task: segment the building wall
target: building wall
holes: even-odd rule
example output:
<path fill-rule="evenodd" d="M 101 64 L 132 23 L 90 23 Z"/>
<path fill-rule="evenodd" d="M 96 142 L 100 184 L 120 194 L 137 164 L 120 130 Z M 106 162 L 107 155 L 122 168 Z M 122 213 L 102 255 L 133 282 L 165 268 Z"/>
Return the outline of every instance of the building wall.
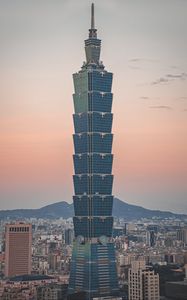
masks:
<path fill-rule="evenodd" d="M 7 224 L 5 228 L 5 276 L 8 277 L 19 275 L 30 274 L 31 272 L 31 258 L 32 236 L 32 225 L 30 224 L 17 223 L 15 224 Z"/>
<path fill-rule="evenodd" d="M 148 269 L 145 265 L 145 261 L 140 260 L 142 261 L 136 261 L 132 262 L 132 266 L 129 270 L 128 278 L 129 288 L 129 300 L 158 300 L 160 299 L 159 292 L 159 275 L 154 273 L 154 271 Z"/>
<path fill-rule="evenodd" d="M 186 300 L 187 298 L 187 282 L 186 284 L 183 282 L 166 282 L 165 289 L 166 295 L 169 299 L 178 300 Z"/>
<path fill-rule="evenodd" d="M 182 228 L 178 230 L 177 233 L 177 239 L 181 241 L 186 245 L 187 245 L 187 228 Z"/>

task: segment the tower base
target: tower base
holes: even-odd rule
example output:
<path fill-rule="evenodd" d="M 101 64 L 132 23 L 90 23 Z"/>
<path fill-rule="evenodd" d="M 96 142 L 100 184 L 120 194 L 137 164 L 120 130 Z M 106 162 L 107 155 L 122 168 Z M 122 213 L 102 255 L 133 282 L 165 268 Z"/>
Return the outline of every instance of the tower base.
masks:
<path fill-rule="evenodd" d="M 119 292 L 118 287 L 118 283 L 116 267 L 115 252 L 113 243 L 108 243 L 104 245 L 97 243 L 86 242 L 85 244 L 80 244 L 75 240 L 73 247 L 72 259 L 71 264 L 71 272 L 68 291 L 69 294 L 72 294 L 83 291 L 87 293 L 87 299 L 99 298 L 100 297 L 118 296 Z"/>

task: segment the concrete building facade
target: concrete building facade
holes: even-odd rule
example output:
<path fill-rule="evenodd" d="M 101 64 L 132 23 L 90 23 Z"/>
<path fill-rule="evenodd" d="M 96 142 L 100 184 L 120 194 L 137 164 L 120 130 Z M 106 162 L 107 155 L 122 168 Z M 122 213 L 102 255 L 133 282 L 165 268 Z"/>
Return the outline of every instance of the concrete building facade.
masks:
<path fill-rule="evenodd" d="M 5 227 L 5 276 L 8 277 L 19 275 L 21 275 L 30 274 L 31 272 L 32 240 L 32 225 L 30 224 L 20 223 L 16 223 L 14 224 L 7 224 Z"/>
<path fill-rule="evenodd" d="M 154 273 L 155 272 L 145 265 L 145 261 L 141 260 L 142 261 L 133 261 L 132 264 L 131 269 L 130 267 L 128 276 L 129 286 L 129 300 L 158 300 L 160 299 L 159 292 L 159 275 Z"/>

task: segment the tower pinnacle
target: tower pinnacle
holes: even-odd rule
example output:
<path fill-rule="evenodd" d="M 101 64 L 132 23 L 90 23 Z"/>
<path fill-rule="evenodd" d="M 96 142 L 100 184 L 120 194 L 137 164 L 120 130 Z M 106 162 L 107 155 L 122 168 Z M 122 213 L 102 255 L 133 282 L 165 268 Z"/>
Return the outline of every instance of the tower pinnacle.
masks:
<path fill-rule="evenodd" d="M 91 6 L 91 29 L 89 29 L 89 38 L 97 38 L 97 29 L 95 29 L 95 22 L 94 7 L 94 3 L 92 3 Z"/>
<path fill-rule="evenodd" d="M 94 3 L 92 3 L 91 8 L 91 29 L 95 29 L 95 25 L 94 12 Z"/>

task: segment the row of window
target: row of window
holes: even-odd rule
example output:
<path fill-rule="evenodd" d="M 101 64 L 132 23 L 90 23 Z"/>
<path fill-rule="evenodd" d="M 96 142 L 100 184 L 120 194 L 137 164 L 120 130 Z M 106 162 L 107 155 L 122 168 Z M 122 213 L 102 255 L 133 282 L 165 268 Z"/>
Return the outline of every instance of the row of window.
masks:
<path fill-rule="evenodd" d="M 98 153 L 111 153 L 112 149 L 113 134 L 106 134 L 94 133 L 90 135 L 86 133 L 84 133 L 80 135 L 77 134 L 73 135 L 75 151 L 76 154 L 81 153 L 97 152 Z"/>
<path fill-rule="evenodd" d="M 73 219 L 74 225 L 75 237 L 81 235 L 84 237 L 99 237 L 103 235 L 108 236 L 106 237 L 111 237 L 112 235 L 113 217 L 108 217 L 105 219 L 97 217 L 93 218 L 94 219 L 89 219 L 85 217 L 81 218 L 75 217 Z"/>
<path fill-rule="evenodd" d="M 10 227 L 9 230 L 9 232 L 29 232 L 29 227 Z"/>
<path fill-rule="evenodd" d="M 88 156 L 87 154 L 84 154 L 80 156 L 76 155 L 73 156 L 74 162 L 75 174 L 95 173 L 106 174 L 111 174 L 112 170 L 113 155 L 109 155 L 105 156 L 97 154 L 92 155 Z"/>
<path fill-rule="evenodd" d="M 75 195 L 74 200 L 74 205 L 75 215 L 78 216 L 86 216 L 90 215 L 99 216 L 110 216 L 112 213 L 113 197 L 106 197 L 103 201 L 102 198 L 97 197 L 96 199 L 93 198 L 88 200 L 88 199 L 89 198 L 85 197 L 81 200 L 77 197 Z"/>
<path fill-rule="evenodd" d="M 84 90 L 83 88 L 91 90 L 98 90 L 98 87 L 100 91 L 108 92 L 112 91 L 111 90 L 113 75 L 111 72 L 96 70 L 92 69 L 91 71 L 86 69 L 85 70 L 78 73 L 73 74 L 73 78 L 75 91 L 76 93 L 80 93 L 83 89 Z"/>
<path fill-rule="evenodd" d="M 105 114 L 93 113 L 93 115 L 89 114 L 82 114 L 81 116 L 77 114 L 76 114 L 73 116 L 74 120 L 74 125 L 75 131 L 76 133 L 85 132 L 104 132 L 109 133 L 111 132 L 113 115 L 111 114 Z"/>
<path fill-rule="evenodd" d="M 92 177 L 88 177 L 87 175 L 78 176 L 80 175 L 74 175 L 73 177 L 75 194 L 77 195 L 86 193 L 91 194 L 95 194 L 95 193 L 107 195 L 111 195 L 112 193 L 113 175 L 99 176 L 101 175 L 93 175 Z"/>
<path fill-rule="evenodd" d="M 92 90 L 96 91 L 97 90 L 105 92 L 111 92 L 112 80 L 113 74 L 109 72 L 105 73 L 104 74 L 99 71 L 88 72 L 88 90 Z"/>
<path fill-rule="evenodd" d="M 101 112 L 106 113 L 104 112 L 111 113 L 112 107 L 113 94 L 111 93 L 94 92 L 92 93 L 85 92 L 81 94 L 73 94 L 74 107 L 76 115 L 77 114 L 87 112 L 93 112 L 91 111 Z"/>

